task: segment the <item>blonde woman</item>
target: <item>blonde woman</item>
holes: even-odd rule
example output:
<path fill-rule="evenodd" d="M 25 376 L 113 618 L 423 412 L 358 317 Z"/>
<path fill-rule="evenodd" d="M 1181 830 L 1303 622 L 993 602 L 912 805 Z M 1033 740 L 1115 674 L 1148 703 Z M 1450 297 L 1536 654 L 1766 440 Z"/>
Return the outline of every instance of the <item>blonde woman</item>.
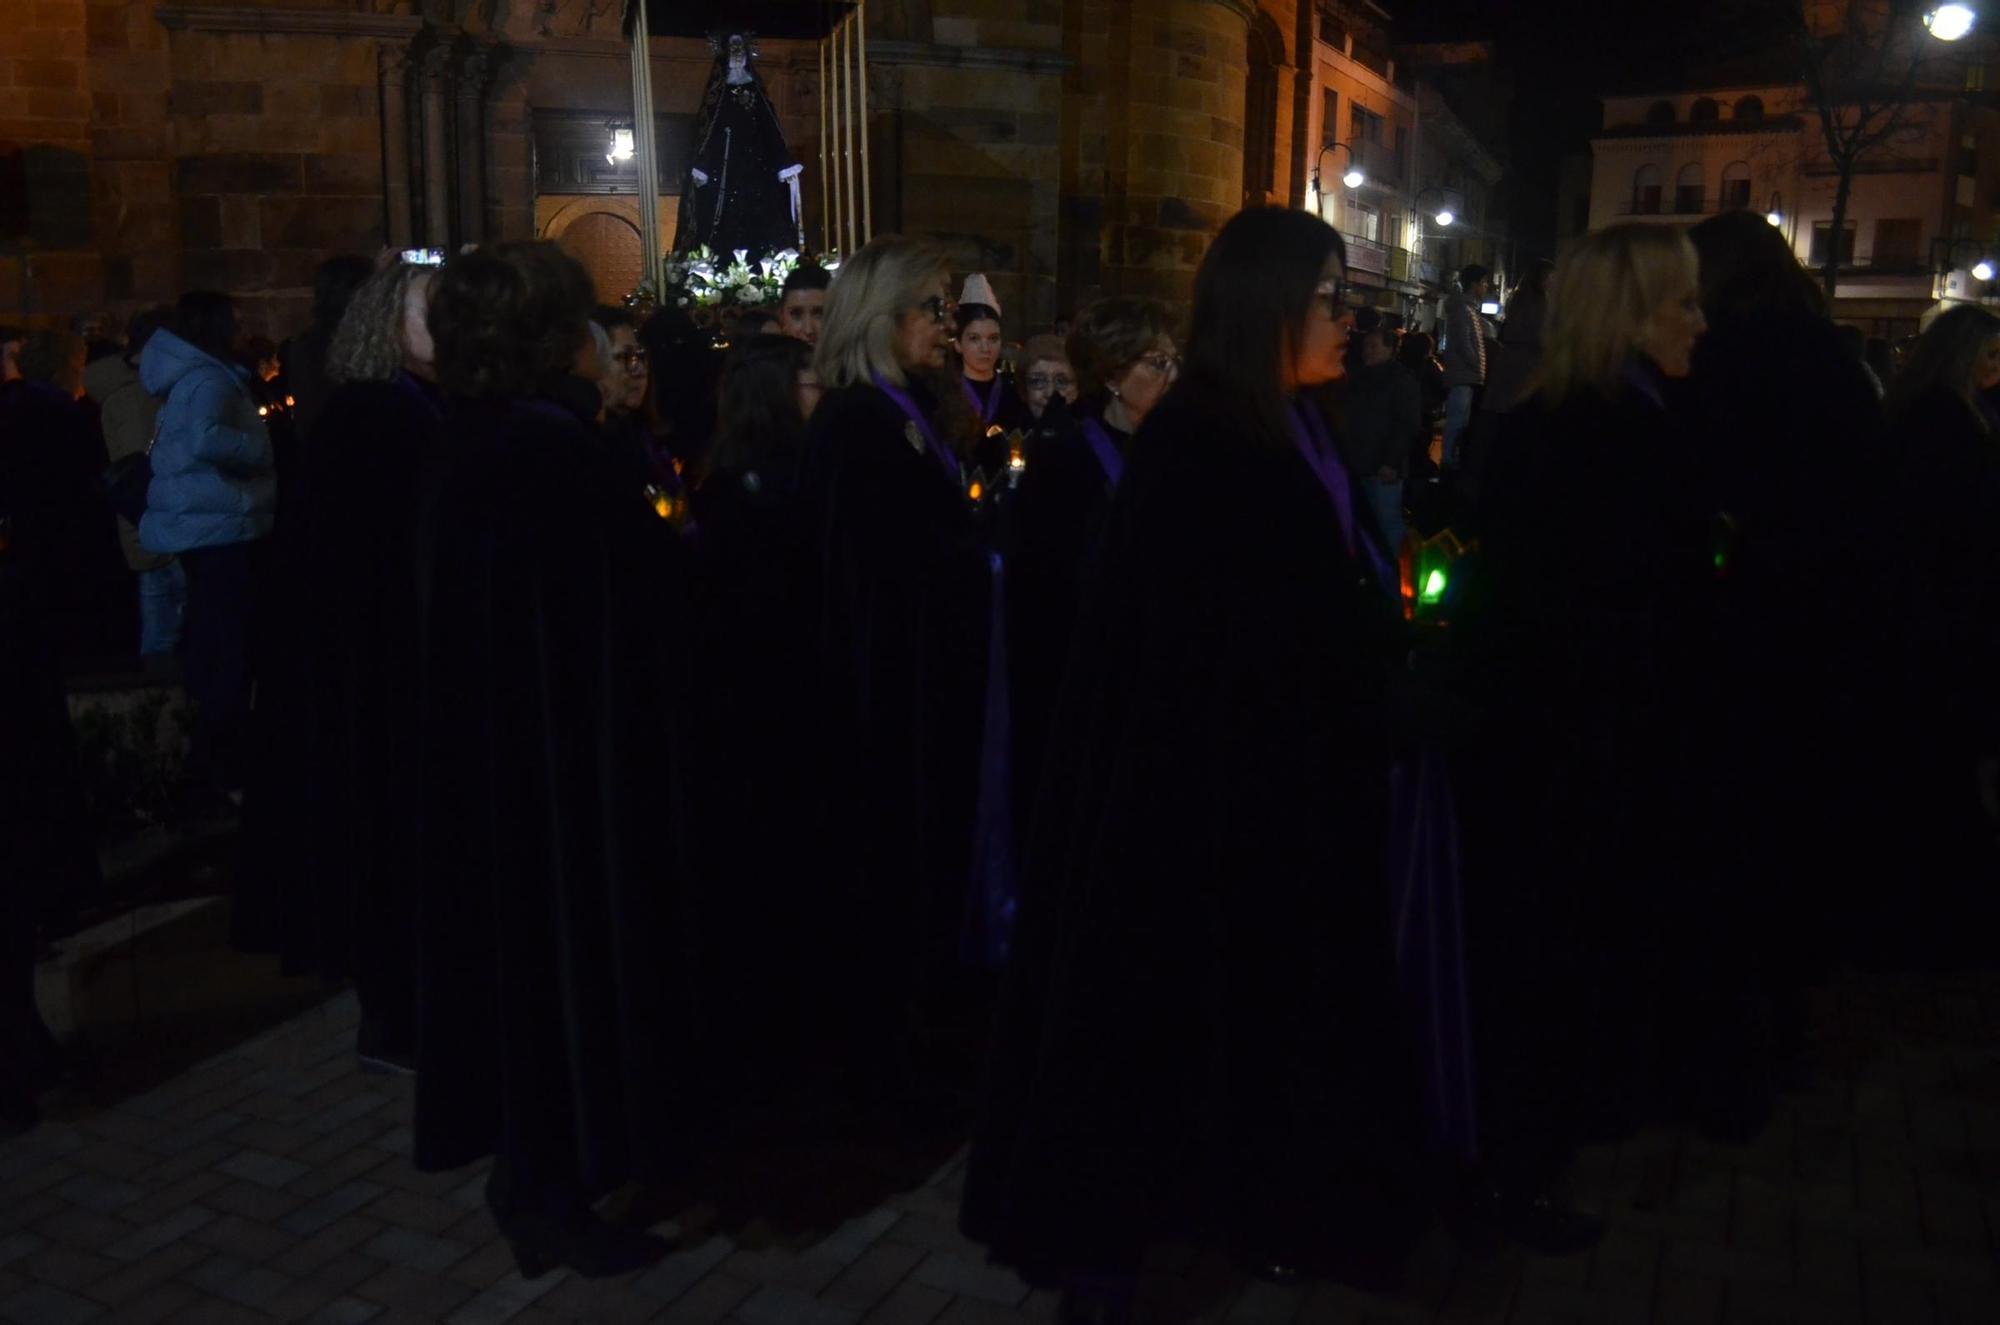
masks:
<path fill-rule="evenodd" d="M 417 529 L 423 474 L 436 466 L 444 404 L 431 380 L 433 351 L 427 320 L 433 268 L 399 263 L 374 274 L 356 290 L 332 336 L 324 370 L 331 389 L 304 452 L 300 502 L 286 513 L 280 544 L 291 585 L 278 609 L 288 612 L 283 629 L 271 632 L 272 674 L 260 687 L 259 721 L 277 731 L 266 743 L 273 764 L 249 810 L 270 820 L 273 832 L 255 837 L 275 853 L 245 874 L 238 912 L 239 935 L 282 952 L 290 966 L 354 981 L 362 1008 L 357 1050 L 366 1070 L 405 1069 L 414 1060 L 414 946 L 410 900 L 419 883 L 410 807 L 417 800 L 414 679 L 419 671 Z M 302 876 L 295 845 L 301 833 L 314 841 Z"/>
<path fill-rule="evenodd" d="M 1641 1081 L 1690 1082 L 1659 1011 L 1706 1016 L 1712 991 L 1691 986 L 1663 995 L 1670 976 L 1707 972 L 1701 931 L 1719 918 L 1703 904 L 1692 843 L 1700 841 L 1697 751 L 1686 737 L 1699 713 L 1693 652 L 1713 578 L 1708 523 L 1696 485 L 1696 459 L 1674 401 L 1703 326 L 1694 249 L 1679 229 L 1630 224 L 1589 235 L 1558 265 L 1549 295 L 1549 324 L 1535 393 L 1503 422 L 1480 512 L 1486 583 L 1455 622 L 1489 725 L 1460 770 L 1468 865 L 1480 875 L 1466 890 L 1484 1026 L 1486 1157 L 1517 1228 L 1540 1225 L 1546 1190 L 1577 1140 L 1627 1134 L 1655 1102 L 1640 1092 Z"/>
<path fill-rule="evenodd" d="M 830 291 L 814 358 L 824 395 L 808 426 L 807 461 L 821 542 L 824 593 L 817 619 L 825 651 L 822 877 L 810 880 L 795 914 L 813 927 L 812 948 L 832 964 L 809 987 L 830 1069 L 859 1089 L 895 1083 L 917 1049 L 905 1030 L 912 1024 L 940 1029 L 956 987 L 989 671 L 989 565 L 977 543 L 961 460 L 939 425 L 941 394 L 958 389 L 945 368 L 952 310 L 944 251 L 925 240 L 879 237 L 843 263 Z M 972 1046 L 978 1038 L 969 1028 L 938 1033 L 934 1043 Z M 849 989 L 855 1002 L 838 1008 L 826 993 Z"/>

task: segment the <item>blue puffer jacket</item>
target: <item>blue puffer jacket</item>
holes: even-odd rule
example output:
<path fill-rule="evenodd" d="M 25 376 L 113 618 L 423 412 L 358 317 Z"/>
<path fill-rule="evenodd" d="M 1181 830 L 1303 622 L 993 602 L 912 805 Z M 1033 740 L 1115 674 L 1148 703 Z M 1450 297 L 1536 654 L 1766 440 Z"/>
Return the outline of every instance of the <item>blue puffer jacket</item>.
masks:
<path fill-rule="evenodd" d="M 140 361 L 141 382 L 151 395 L 164 398 L 151 455 L 152 478 L 139 533 L 144 547 L 158 553 L 174 553 L 266 537 L 272 528 L 276 491 L 271 442 L 241 372 L 163 329 L 147 342 Z"/>

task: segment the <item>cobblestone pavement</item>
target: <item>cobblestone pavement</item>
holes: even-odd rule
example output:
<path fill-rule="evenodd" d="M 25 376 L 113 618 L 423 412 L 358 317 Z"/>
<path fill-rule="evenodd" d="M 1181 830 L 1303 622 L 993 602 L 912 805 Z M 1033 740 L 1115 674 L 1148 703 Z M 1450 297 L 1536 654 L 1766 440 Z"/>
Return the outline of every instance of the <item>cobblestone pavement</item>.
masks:
<path fill-rule="evenodd" d="M 791 1235 L 684 1211 L 681 1248 L 665 1262 L 626 1279 L 593 1284 L 563 1273 L 524 1283 L 481 1203 L 483 1171 L 420 1175 L 407 1164 L 408 1082 L 360 1075 L 352 1053 L 354 1002 L 343 995 L 135 1097 L 0 1145 L 0 1320 L 28 1325 L 91 1321 L 519 1322 L 665 1322 L 669 1325 L 993 1325 L 1054 1319 L 1054 1298 L 987 1264 L 953 1227 L 961 1154 L 907 1190 Z M 1462 1257 L 1440 1233 L 1417 1250 L 1404 1293 L 1377 1297 L 1326 1284 L 1264 1285 L 1194 1253 L 1159 1258 L 1145 1292 L 1166 1314 L 1234 1325 L 1330 1325 L 1334 1322 L 1775 1322 L 1996 1325 L 2000 1318 L 1994 1235 L 2000 1204 L 2000 976 L 1851 980 L 1818 996 L 1814 1083 L 1788 1096 L 1776 1122 L 1755 1144 L 1734 1149 L 1667 1132 L 1584 1154 L 1574 1177 L 1577 1198 L 1608 1213 L 1612 1231 L 1596 1251 L 1576 1258 Z"/>

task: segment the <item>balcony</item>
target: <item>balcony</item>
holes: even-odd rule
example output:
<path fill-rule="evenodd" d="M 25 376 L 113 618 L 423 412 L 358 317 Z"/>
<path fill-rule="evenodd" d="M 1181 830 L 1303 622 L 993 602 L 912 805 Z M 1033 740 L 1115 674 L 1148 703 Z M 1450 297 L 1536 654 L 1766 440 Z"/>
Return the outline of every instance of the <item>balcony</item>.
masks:
<path fill-rule="evenodd" d="M 1352 233 L 1341 232 L 1345 244 L 1347 265 L 1350 270 L 1368 272 L 1389 280 L 1415 283 L 1422 279 L 1422 269 L 1429 266 L 1408 249 L 1391 246 Z"/>
<path fill-rule="evenodd" d="M 1753 211 L 1752 203 L 1746 199 L 1742 201 L 1704 198 L 1699 206 L 1684 206 L 1685 201 L 1669 197 L 1656 200 L 1628 198 L 1619 206 L 1618 215 L 1628 217 L 1670 217 L 1710 216 L 1735 211 Z"/>

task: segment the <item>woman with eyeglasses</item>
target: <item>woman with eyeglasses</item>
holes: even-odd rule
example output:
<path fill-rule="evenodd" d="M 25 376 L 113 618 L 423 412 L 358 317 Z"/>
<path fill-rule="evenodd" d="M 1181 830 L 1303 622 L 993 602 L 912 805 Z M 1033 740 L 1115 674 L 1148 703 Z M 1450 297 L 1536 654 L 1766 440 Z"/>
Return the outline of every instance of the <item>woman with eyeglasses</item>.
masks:
<path fill-rule="evenodd" d="M 1166 308 L 1152 301 L 1119 297 L 1099 301 L 1082 312 L 1070 333 L 1060 369 L 1067 374 L 1075 364 L 1082 383 L 1074 411 L 1051 406 L 1043 417 L 1052 424 L 1037 431 L 1011 508 L 1008 607 L 1013 739 L 1014 803 L 1018 828 L 1025 832 L 1038 789 L 1049 726 L 1075 625 L 1085 566 L 1130 455 L 1132 435 L 1171 385 L 1179 369 Z M 1039 363 L 1031 372 L 1051 371 Z"/>
<path fill-rule="evenodd" d="M 990 564 L 977 539 L 961 454 L 942 432 L 939 390 L 951 391 L 945 250 L 924 240 L 884 235 L 845 261 L 829 295 L 814 360 L 823 392 L 807 433 L 808 493 L 820 539 L 823 754 L 819 876 L 799 905 L 811 922 L 826 978 L 808 1007 L 808 1037 L 827 1049 L 838 1098 L 912 1090 L 911 1067 L 926 1068 L 932 1047 L 964 1053 L 948 1033 L 928 1038 L 962 1008 L 959 951 L 967 897 L 989 660 Z M 852 998 L 824 997 L 838 987 Z"/>
<path fill-rule="evenodd" d="M 1309 393 L 1341 376 L 1348 330 L 1343 243 L 1335 230 L 1304 211 L 1255 207 L 1225 224 L 1197 272 L 1185 373 L 1132 436 L 1063 684 L 1023 881 L 1017 932 L 965 1188 L 962 1227 L 1034 1281 L 1063 1283 L 1075 1311 L 1118 1319 L 1130 1311 L 1132 1276 L 1148 1246 L 1181 1238 L 1223 1244 L 1257 1267 L 1352 1277 L 1395 1264 L 1419 1220 L 1417 1099 L 1399 1014 L 1385 858 L 1391 752 L 1385 697 L 1399 637 L 1386 560 L 1368 542 L 1365 517 Z M 1132 400 L 1131 359 L 1086 377 Z"/>
<path fill-rule="evenodd" d="M 1078 394 L 1076 381 L 1062 337 L 1046 334 L 1030 338 L 1023 350 L 1022 400 L 1038 426 L 1049 420 L 1048 409 L 1059 402 L 1059 412 L 1075 403 Z"/>
<path fill-rule="evenodd" d="M 1658 1033 L 1666 986 L 1707 967 L 1687 929 L 1715 919 L 1697 900 L 1706 851 L 1696 792 L 1701 782 L 1696 647 L 1706 636 L 1721 547 L 1703 504 L 1680 392 L 1704 326 L 1695 252 L 1683 231 L 1633 223 L 1584 237 L 1556 267 L 1534 394 L 1503 417 L 1479 508 L 1483 555 L 1452 622 L 1482 726 L 1467 743 L 1458 781 L 1466 844 L 1469 959 L 1480 1017 L 1484 1159 L 1496 1215 L 1517 1239 L 1548 1250 L 1573 1250 L 1594 1224 L 1556 1208 L 1547 1197 L 1579 1139 L 1624 1137 L 1646 1119 L 1646 1086 L 1683 1083 Z"/>

